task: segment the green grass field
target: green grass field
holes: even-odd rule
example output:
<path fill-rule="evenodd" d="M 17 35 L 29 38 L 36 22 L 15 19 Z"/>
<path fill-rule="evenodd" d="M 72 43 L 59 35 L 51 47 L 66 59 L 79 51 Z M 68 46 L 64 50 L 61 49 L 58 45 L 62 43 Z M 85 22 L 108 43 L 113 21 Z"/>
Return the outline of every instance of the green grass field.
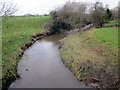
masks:
<path fill-rule="evenodd" d="M 63 61 L 72 71 L 78 79 L 83 81 L 83 82 L 88 84 L 92 83 L 91 79 L 94 78 L 101 81 L 98 81 L 97 84 L 101 87 L 111 87 L 109 86 L 118 80 L 118 29 L 116 28 L 100 28 L 98 29 L 93 29 L 89 31 L 85 32 L 81 34 L 78 33 L 69 35 L 65 39 L 61 40 L 61 46 L 62 44 L 61 52 L 61 56 Z"/>
<path fill-rule="evenodd" d="M 44 32 L 43 28 L 42 28 L 44 23 L 45 23 L 50 20 L 50 17 L 48 16 L 32 16 L 34 17 L 30 16 L 28 17 L 24 16 L 26 17 L 22 16 L 24 17 L 20 16 L 22 17 L 11 17 L 3 18 L 3 22 L 2 39 L 2 55 L 3 71 L 3 77 L 6 74 L 7 70 L 11 68 L 12 65 L 16 64 L 17 60 L 16 59 L 20 53 L 21 51 L 21 46 L 22 46 L 28 42 L 30 41 L 30 36 L 39 32 L 40 34 L 40 32 Z"/>
<path fill-rule="evenodd" d="M 97 29 L 95 33 L 96 38 L 102 40 L 100 41 L 104 42 L 112 47 L 118 47 L 118 28 L 100 28 L 102 29 Z"/>

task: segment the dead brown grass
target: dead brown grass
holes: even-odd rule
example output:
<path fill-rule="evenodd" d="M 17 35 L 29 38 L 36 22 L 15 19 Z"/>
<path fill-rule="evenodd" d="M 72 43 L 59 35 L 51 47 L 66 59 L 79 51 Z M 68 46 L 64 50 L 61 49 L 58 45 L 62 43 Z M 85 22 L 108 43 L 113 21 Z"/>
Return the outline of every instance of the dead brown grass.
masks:
<path fill-rule="evenodd" d="M 81 34 L 77 33 L 75 34 L 71 34 L 68 36 L 63 40 L 61 40 L 62 45 L 61 52 L 61 56 L 65 65 L 67 65 L 72 71 L 78 79 L 91 86 L 96 87 L 117 87 L 119 86 L 114 84 L 118 82 L 118 49 L 116 48 L 109 48 L 106 44 L 101 42 L 100 40 L 96 39 L 94 35 L 95 29 L 93 29 L 93 30 L 85 32 Z"/>

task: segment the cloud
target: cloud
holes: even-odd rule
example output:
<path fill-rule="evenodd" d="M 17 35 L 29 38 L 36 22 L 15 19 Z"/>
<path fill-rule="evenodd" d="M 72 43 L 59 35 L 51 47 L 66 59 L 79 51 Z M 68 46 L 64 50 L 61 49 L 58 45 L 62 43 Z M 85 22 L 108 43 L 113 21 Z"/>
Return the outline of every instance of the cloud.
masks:
<path fill-rule="evenodd" d="M 65 0 L 13 0 L 13 2 L 17 4 L 19 7 L 19 11 L 15 14 L 24 14 L 28 13 L 35 14 L 43 14 L 48 13 L 52 10 L 56 8 L 58 6 L 62 5 L 67 1 Z"/>
<path fill-rule="evenodd" d="M 65 4 L 68 0 L 5 0 L 0 0 L 0 2 L 3 1 L 7 1 L 5 2 L 11 1 L 17 4 L 18 8 L 18 9 L 17 13 L 14 14 L 18 15 L 23 15 L 28 13 L 35 14 L 44 14 L 48 13 L 52 10 L 56 8 Z M 69 0 L 70 1 L 75 1 L 88 2 L 95 3 L 96 1 L 100 1 L 101 2 L 105 5 L 108 4 L 110 8 L 112 8 L 116 6 L 117 6 L 119 0 Z"/>

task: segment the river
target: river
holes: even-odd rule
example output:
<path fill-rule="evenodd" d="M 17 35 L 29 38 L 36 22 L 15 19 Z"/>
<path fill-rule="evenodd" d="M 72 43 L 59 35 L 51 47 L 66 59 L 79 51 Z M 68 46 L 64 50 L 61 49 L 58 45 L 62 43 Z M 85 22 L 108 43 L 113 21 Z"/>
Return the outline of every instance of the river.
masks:
<path fill-rule="evenodd" d="M 89 87 L 78 81 L 76 78 L 68 68 L 64 66 L 63 62 L 61 60 L 59 51 L 58 46 L 58 44 L 56 42 L 62 38 L 64 37 L 60 35 L 56 35 L 58 36 L 54 36 L 46 38 L 42 40 L 36 42 L 24 52 L 24 54 L 18 64 L 18 74 L 22 77 L 13 82 L 10 86 L 10 88 L 87 88 Z"/>

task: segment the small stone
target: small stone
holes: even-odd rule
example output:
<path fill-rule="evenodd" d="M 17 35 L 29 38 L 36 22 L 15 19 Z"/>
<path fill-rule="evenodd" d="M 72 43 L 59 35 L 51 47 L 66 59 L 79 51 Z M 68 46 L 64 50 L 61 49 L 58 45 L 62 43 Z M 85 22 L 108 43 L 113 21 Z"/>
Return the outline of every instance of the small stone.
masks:
<path fill-rule="evenodd" d="M 89 85 L 95 88 L 99 88 L 100 86 L 96 83 L 92 83 Z"/>

